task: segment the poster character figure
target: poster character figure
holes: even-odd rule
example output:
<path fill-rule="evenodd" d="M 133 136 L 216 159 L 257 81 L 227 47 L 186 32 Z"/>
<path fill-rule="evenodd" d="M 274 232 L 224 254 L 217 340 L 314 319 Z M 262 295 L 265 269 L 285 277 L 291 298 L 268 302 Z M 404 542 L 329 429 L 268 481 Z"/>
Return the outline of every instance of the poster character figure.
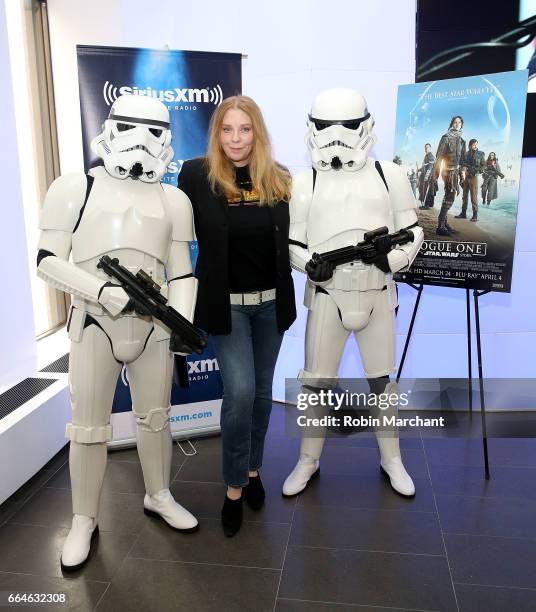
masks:
<path fill-rule="evenodd" d="M 438 223 L 436 231 L 436 235 L 449 236 L 458 232 L 448 224 L 448 212 L 452 206 L 455 198 L 459 193 L 460 178 L 462 180 L 462 165 L 466 152 L 466 144 L 462 136 L 462 131 L 464 120 L 459 114 L 451 119 L 448 130 L 441 138 L 437 150 L 434 171 L 434 177 L 436 181 L 440 174 L 444 185 L 444 194 L 438 218 Z"/>
<path fill-rule="evenodd" d="M 469 141 L 468 150 L 463 163 L 463 168 L 465 177 L 463 181 L 462 202 L 462 209 L 460 214 L 456 215 L 456 218 L 467 219 L 466 213 L 470 194 L 472 209 L 472 214 L 471 221 L 476 222 L 478 215 L 478 177 L 484 170 L 486 165 L 484 152 L 478 149 L 478 140 L 473 138 Z"/>
<path fill-rule="evenodd" d="M 417 181 L 417 175 L 414 168 L 408 174 L 408 178 L 414 197 L 416 197 Z"/>
<path fill-rule="evenodd" d="M 142 269 L 161 287 L 170 305 L 191 322 L 193 315 L 198 282 L 192 276 L 189 242 L 194 237 L 191 205 L 187 196 L 175 187 L 160 182 L 173 155 L 168 109 L 156 99 L 132 95 L 119 97 L 112 106 L 101 133 L 91 142 L 92 151 L 103 159 L 104 165 L 91 170 L 89 174 L 78 173 L 62 175 L 53 182 L 47 193 L 40 222 L 41 233 L 38 248 L 38 276 L 54 287 L 70 293 L 73 298 L 67 327 L 70 340 L 69 379 L 73 421 L 67 425 L 66 434 L 70 441 L 69 463 L 72 489 L 73 517 L 72 526 L 63 545 L 61 564 L 63 571 L 75 571 L 87 561 L 93 537 L 98 534 L 98 510 L 107 459 L 107 443 L 112 437 L 110 417 L 117 379 L 122 367 L 126 364 L 136 421 L 137 443 L 146 491 L 143 504 L 145 513 L 163 520 L 175 530 L 188 532 L 198 529 L 197 519 L 174 500 L 169 489 L 172 447 L 169 419 L 173 353 L 186 354 L 192 350 L 161 323 L 146 314 L 139 314 L 122 287 L 114 283 L 98 266 L 101 256 L 109 255 L 134 274 Z"/>
<path fill-rule="evenodd" d="M 505 175 L 501 171 L 498 158 L 496 156 L 495 152 L 490 152 L 487 159 L 483 172 L 483 182 L 481 187 L 482 203 L 489 206 L 491 201 L 498 198 L 498 188 L 497 183 L 499 178 L 504 179 Z"/>
<path fill-rule="evenodd" d="M 334 388 L 344 347 L 350 334 L 355 336 L 371 392 L 378 395 L 390 388 L 389 376 L 395 369 L 395 309 L 397 305 L 397 291 L 391 273 L 408 269 L 419 250 L 424 234 L 417 222 L 416 203 L 405 171 L 393 162 L 376 162 L 367 156 L 376 139 L 372 131 L 374 121 L 361 94 L 351 89 L 334 89 L 322 92 L 314 100 L 309 117 L 306 142 L 311 154 L 313 168 L 294 177 L 290 209 L 290 253 L 292 267 L 307 274 L 304 303 L 308 310 L 305 344 L 305 364 L 298 377 L 305 389 L 313 390 Z M 328 262 L 315 263 L 311 255 L 353 245 L 363 240 L 365 232 L 386 226 L 390 233 L 410 228 L 414 235 L 413 242 L 375 253 L 369 261 L 357 260 L 335 266 Z M 311 436 L 303 428 L 299 460 L 283 485 L 283 494 L 288 496 L 298 494 L 318 471 L 326 431 L 316 429 Z M 414 496 L 415 486 L 402 461 L 396 428 L 388 432 L 376 430 L 381 459 L 380 464 L 393 489 L 404 496 Z M 396 406 L 390 405 L 385 414 L 395 415 Z"/>
<path fill-rule="evenodd" d="M 431 143 L 426 143 L 424 148 L 425 150 L 425 154 L 419 176 L 418 188 L 419 192 L 419 200 L 421 203 L 420 209 L 433 208 L 435 196 L 437 192 L 437 182 L 434 177 L 433 173 L 435 162 L 435 157 L 431 150 Z"/>

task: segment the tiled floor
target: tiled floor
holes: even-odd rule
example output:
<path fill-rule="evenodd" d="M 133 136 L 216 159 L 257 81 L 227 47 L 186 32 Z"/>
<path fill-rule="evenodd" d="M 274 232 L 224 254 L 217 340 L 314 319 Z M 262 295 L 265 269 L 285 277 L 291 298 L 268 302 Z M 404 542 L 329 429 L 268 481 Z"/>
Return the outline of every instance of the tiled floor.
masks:
<path fill-rule="evenodd" d="M 417 485 L 415 500 L 401 499 L 379 475 L 377 447 L 369 434 L 327 441 L 322 460 L 321 476 L 299 497 L 285 500 L 280 493 L 281 484 L 296 460 L 298 441 L 285 438 L 282 405 L 275 404 L 262 473 L 268 497 L 265 509 L 255 513 L 246 508 L 243 528 L 234 539 L 224 538 L 218 518 L 225 489 L 220 479 L 220 441 L 218 437 L 195 441 L 198 454 L 187 459 L 175 445 L 172 490 L 176 498 L 199 517 L 201 528 L 196 534 L 179 534 L 142 514 L 143 478 L 135 449 L 110 453 L 99 518 L 100 532 L 95 553 L 86 567 L 75 575 L 62 576 L 58 558 L 71 518 L 70 483 L 66 448 L 38 474 L 0 507 L 0 591 L 67 592 L 70 609 L 121 612 L 133 610 L 243 611 L 380 611 L 419 610 L 485 612 L 536 611 L 536 439 L 489 439 L 492 480 L 483 480 L 481 440 L 402 438 L 405 462 Z"/>

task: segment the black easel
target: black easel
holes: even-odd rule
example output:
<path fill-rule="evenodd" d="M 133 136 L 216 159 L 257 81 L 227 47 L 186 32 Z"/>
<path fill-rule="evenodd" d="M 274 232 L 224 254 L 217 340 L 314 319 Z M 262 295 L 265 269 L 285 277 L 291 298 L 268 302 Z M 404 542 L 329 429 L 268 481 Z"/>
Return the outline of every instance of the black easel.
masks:
<path fill-rule="evenodd" d="M 477 350 L 477 355 L 479 379 L 479 388 L 482 428 L 482 435 L 485 475 L 486 480 L 490 479 L 487 437 L 485 403 L 482 364 L 479 312 L 478 298 L 490 292 L 490 290 L 485 290 L 479 291 L 473 288 Z M 470 417 L 472 420 L 472 365 L 471 332 L 470 289 L 466 288 L 466 295 L 467 340 L 468 367 L 468 389 L 469 411 Z M 417 291 L 417 295 L 410 324 L 397 374 L 396 381 L 399 382 L 403 368 L 417 313 L 424 286 L 423 283 L 417 286 L 410 283 L 405 283 Z"/>

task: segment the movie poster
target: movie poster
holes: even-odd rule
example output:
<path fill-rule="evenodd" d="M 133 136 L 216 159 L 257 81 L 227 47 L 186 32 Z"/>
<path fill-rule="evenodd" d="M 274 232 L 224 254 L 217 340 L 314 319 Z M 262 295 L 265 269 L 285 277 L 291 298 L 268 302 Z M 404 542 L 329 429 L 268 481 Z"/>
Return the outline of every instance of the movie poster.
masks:
<path fill-rule="evenodd" d="M 419 224 L 424 228 L 425 241 L 409 272 L 396 275 L 396 279 L 406 282 L 510 292 L 514 252 L 528 70 L 515 71 L 420 83 L 400 86 L 398 92 L 394 161 L 405 169 L 419 207 L 418 212 Z"/>

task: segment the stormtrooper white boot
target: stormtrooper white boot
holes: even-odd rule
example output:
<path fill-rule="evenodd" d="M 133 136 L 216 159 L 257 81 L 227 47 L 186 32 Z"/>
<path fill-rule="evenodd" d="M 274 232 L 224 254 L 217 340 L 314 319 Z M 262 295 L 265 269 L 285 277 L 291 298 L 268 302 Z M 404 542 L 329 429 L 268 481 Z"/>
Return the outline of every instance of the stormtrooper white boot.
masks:
<path fill-rule="evenodd" d="M 398 429 L 391 426 L 382 426 L 375 431 L 380 453 L 380 469 L 383 475 L 388 479 L 393 490 L 402 496 L 407 497 L 413 497 L 415 494 L 415 486 L 410 476 L 404 467 L 401 456 L 400 449 Z M 380 419 L 380 423 L 384 419 L 390 417 L 396 417 L 398 413 L 397 408 L 397 401 L 390 404 L 385 410 L 379 410 L 376 408 L 371 408 L 371 412 L 372 416 Z M 396 382 L 388 382 L 382 392 L 389 397 L 400 397 L 400 391 Z M 380 380 L 376 384 L 381 384 Z"/>
<path fill-rule="evenodd" d="M 400 452 L 398 436 L 396 437 L 392 434 L 385 438 L 386 433 L 377 432 L 377 440 L 381 456 L 380 465 L 381 472 L 389 479 L 391 487 L 399 494 L 405 497 L 413 497 L 415 494 L 415 486 L 412 479 L 406 470 L 403 464 Z"/>
<path fill-rule="evenodd" d="M 380 463 L 380 470 L 389 480 L 392 488 L 399 494 L 405 497 L 413 497 L 415 494 L 415 486 L 410 476 L 403 465 L 401 457 L 400 456 L 392 458 L 390 461 L 384 463 L 383 459 Z"/>
<path fill-rule="evenodd" d="M 169 426 L 167 422 L 168 406 L 157 410 L 149 411 L 149 417 L 137 417 L 137 445 L 143 473 L 146 491 L 144 499 L 144 514 L 164 521 L 172 528 L 178 531 L 187 533 L 196 531 L 199 527 L 197 519 L 187 510 L 175 501 L 169 489 L 169 479 L 172 455 L 172 441 Z M 164 423 L 163 427 L 158 423 Z"/>
<path fill-rule="evenodd" d="M 175 501 L 169 489 L 164 489 L 153 495 L 146 494 L 144 500 L 144 512 L 146 515 L 161 519 L 171 527 L 177 531 L 186 533 L 197 531 L 199 527 L 197 519 L 187 510 Z"/>
<path fill-rule="evenodd" d="M 285 496 L 293 496 L 303 491 L 311 479 L 319 475 L 319 461 L 309 457 L 302 457 L 298 462 L 293 470 L 286 479 L 283 485 L 282 494 Z"/>
<path fill-rule="evenodd" d="M 319 458 L 321 454 L 325 438 L 303 438 L 301 443 L 300 454 L 300 459 L 293 470 L 286 479 L 283 485 L 282 494 L 285 496 L 294 496 L 304 490 L 311 479 L 319 475 Z"/>
<path fill-rule="evenodd" d="M 71 529 L 64 543 L 60 561 L 62 570 L 69 572 L 75 571 L 81 568 L 88 559 L 93 538 L 98 535 L 98 527 L 96 519 L 91 517 L 75 514 L 73 518 Z"/>

